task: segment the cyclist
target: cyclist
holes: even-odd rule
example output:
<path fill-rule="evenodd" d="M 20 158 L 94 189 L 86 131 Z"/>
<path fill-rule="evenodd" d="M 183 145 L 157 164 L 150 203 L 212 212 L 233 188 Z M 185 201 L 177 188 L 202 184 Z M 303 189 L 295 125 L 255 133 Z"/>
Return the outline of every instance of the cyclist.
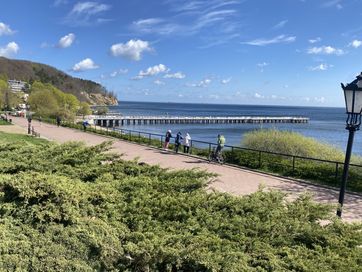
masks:
<path fill-rule="evenodd" d="M 221 155 L 222 154 L 222 150 L 225 144 L 226 140 L 224 136 L 219 134 L 217 140 L 217 146 L 216 153 L 217 155 Z"/>

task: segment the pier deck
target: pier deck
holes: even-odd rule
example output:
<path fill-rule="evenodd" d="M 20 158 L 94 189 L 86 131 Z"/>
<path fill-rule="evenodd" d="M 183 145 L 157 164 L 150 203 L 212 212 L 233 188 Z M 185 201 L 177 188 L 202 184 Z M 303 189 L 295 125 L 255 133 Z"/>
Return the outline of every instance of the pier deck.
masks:
<path fill-rule="evenodd" d="M 127 125 L 139 125 L 174 124 L 242 124 L 277 123 L 294 123 L 298 124 L 303 123 L 308 123 L 310 118 L 302 117 L 271 117 L 267 116 L 263 117 L 257 116 L 241 116 L 219 117 L 214 116 L 204 117 L 189 117 L 167 116 L 133 116 L 111 115 L 106 115 L 104 116 L 90 116 L 89 119 L 93 120 L 94 124 L 99 126 L 106 127 L 117 127 Z"/>

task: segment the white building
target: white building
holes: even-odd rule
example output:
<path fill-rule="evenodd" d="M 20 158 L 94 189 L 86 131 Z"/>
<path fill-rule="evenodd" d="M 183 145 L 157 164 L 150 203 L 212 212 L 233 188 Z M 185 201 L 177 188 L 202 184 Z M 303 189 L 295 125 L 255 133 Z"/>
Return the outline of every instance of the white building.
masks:
<path fill-rule="evenodd" d="M 10 89 L 14 92 L 18 92 L 26 90 L 27 82 L 22 81 L 18 80 L 8 80 L 8 84 Z"/>

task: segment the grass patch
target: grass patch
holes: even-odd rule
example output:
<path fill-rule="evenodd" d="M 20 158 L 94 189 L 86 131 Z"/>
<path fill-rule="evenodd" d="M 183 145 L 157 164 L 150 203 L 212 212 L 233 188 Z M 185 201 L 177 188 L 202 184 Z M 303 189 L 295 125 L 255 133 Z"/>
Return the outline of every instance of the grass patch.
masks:
<path fill-rule="evenodd" d="M 9 144 L 13 143 L 29 145 L 40 145 L 48 142 L 47 140 L 30 136 L 28 135 L 20 134 L 16 134 L 10 133 L 0 132 L 0 144 Z"/>
<path fill-rule="evenodd" d="M 13 125 L 11 123 L 5 120 L 1 119 L 0 120 L 0 126 L 5 125 Z"/>

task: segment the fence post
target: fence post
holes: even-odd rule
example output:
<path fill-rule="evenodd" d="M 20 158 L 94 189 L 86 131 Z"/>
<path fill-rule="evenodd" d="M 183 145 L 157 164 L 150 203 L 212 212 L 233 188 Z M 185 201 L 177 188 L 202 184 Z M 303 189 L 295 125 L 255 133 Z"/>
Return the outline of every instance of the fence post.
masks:
<path fill-rule="evenodd" d="M 209 143 L 209 154 L 211 154 L 211 143 Z"/>
<path fill-rule="evenodd" d="M 138 133 L 138 138 L 139 144 L 141 141 L 141 136 L 139 131 Z"/>
<path fill-rule="evenodd" d="M 336 162 L 335 174 L 335 178 L 337 181 L 338 183 L 338 176 L 339 164 L 340 163 Z"/>
<path fill-rule="evenodd" d="M 192 154 L 193 141 L 191 139 L 190 141 L 190 149 L 189 153 Z"/>
<path fill-rule="evenodd" d="M 294 173 L 295 167 L 295 156 L 293 156 L 293 161 L 292 170 Z"/>
<path fill-rule="evenodd" d="M 163 136 L 161 134 L 161 142 L 160 140 L 161 144 L 161 148 L 163 148 Z"/>
<path fill-rule="evenodd" d="M 129 141 L 132 141 L 132 134 L 130 130 L 129 133 Z"/>
<path fill-rule="evenodd" d="M 151 134 L 149 134 L 149 145 L 151 145 Z"/>

